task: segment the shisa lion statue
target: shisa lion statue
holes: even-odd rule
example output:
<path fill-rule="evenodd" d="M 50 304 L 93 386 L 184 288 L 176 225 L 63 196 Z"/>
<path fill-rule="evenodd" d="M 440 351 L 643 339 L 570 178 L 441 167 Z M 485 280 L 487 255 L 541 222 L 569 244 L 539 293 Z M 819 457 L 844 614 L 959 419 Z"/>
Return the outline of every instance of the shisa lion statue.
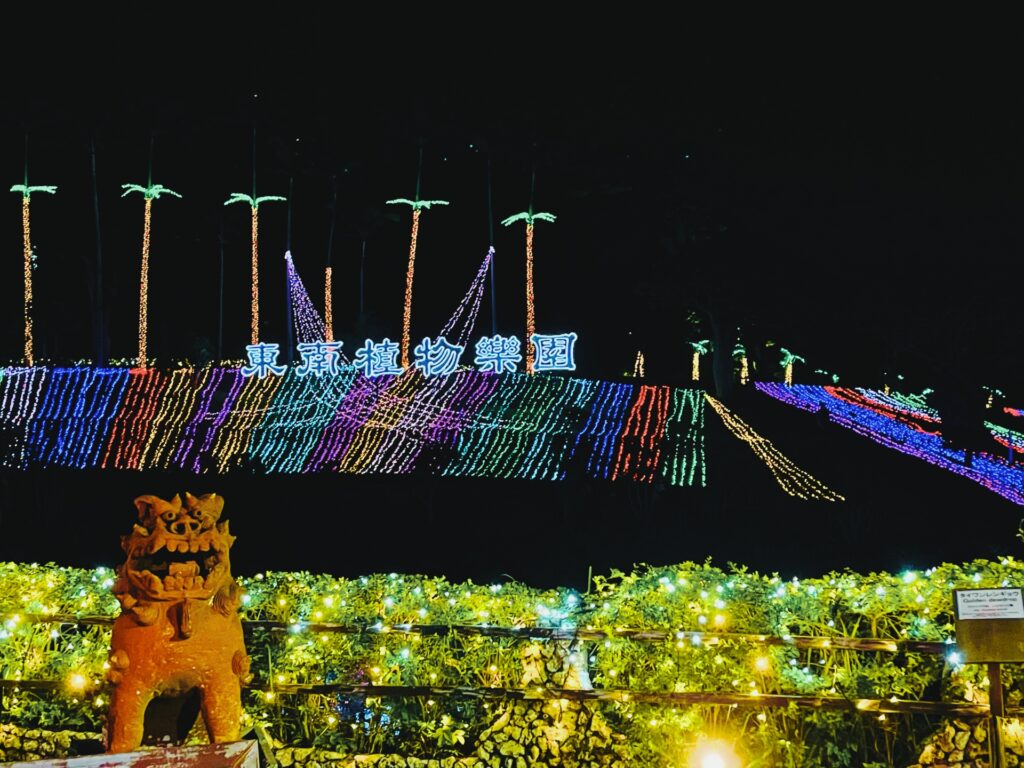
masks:
<path fill-rule="evenodd" d="M 114 687 L 107 727 L 107 752 L 132 751 L 141 745 L 146 708 L 155 696 L 178 696 L 197 688 L 201 698 L 201 711 L 212 742 L 235 741 L 239 736 L 241 713 L 240 686 L 249 679 L 249 658 L 245 651 L 242 628 L 238 614 L 241 592 L 231 576 L 229 551 L 235 539 L 229 532 L 228 523 L 219 521 L 224 501 L 214 493 L 196 498 L 186 492 L 184 505 L 178 495 L 168 501 L 149 495 L 135 499 L 140 521 L 129 535 L 121 538 L 126 560 L 119 570 L 114 592 L 123 609 L 113 626 L 108 676 Z"/>

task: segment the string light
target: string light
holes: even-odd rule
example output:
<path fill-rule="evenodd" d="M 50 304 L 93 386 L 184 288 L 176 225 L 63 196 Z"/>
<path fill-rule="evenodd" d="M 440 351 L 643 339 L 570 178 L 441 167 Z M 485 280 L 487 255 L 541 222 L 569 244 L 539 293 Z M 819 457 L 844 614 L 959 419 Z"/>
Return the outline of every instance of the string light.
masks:
<path fill-rule="evenodd" d="M 138 346 L 137 367 L 146 368 L 148 364 L 147 346 L 148 320 L 148 285 L 152 202 L 165 194 L 180 198 L 181 194 L 157 184 L 150 183 L 146 186 L 135 184 L 122 184 L 122 198 L 133 193 L 141 193 L 144 198 L 144 224 L 142 244 L 142 255 L 140 277 Z"/>
<path fill-rule="evenodd" d="M 258 212 L 260 204 L 273 201 L 287 201 L 284 196 L 255 196 L 255 188 L 252 195 L 241 193 L 232 193 L 225 202 L 225 206 L 235 203 L 245 202 L 251 206 L 251 344 L 257 344 L 259 340 L 259 285 L 258 262 Z"/>
<path fill-rule="evenodd" d="M 449 201 L 439 200 L 420 200 L 417 195 L 416 201 L 402 198 L 385 201 L 387 205 L 398 204 L 409 205 L 412 209 L 412 222 L 403 311 L 403 332 L 401 348 L 401 368 L 409 368 L 409 359 L 412 294 L 415 258 L 417 246 L 420 216 L 422 210 L 428 209 L 433 205 L 448 205 Z"/>
<path fill-rule="evenodd" d="M 296 339 L 301 343 L 306 342 L 325 341 L 327 337 L 325 321 L 319 315 L 295 267 L 291 252 L 287 251 L 285 255 L 287 279 L 292 311 L 292 320 L 296 333 Z"/>
<path fill-rule="evenodd" d="M 711 342 L 708 339 L 689 343 L 693 350 L 691 369 L 691 378 L 693 382 L 698 382 L 700 378 L 700 359 L 701 355 L 707 354 L 710 349 Z"/>
<path fill-rule="evenodd" d="M 30 211 L 30 201 L 32 192 L 41 192 L 49 194 L 55 194 L 58 187 L 50 185 L 29 185 L 26 168 L 24 183 L 11 186 L 10 191 L 21 193 L 22 197 L 23 264 L 24 291 L 23 308 L 24 338 L 24 360 L 26 365 L 30 367 L 34 364 L 33 325 L 32 313 L 33 297 L 32 271 L 34 267 L 34 254 L 31 242 Z"/>
<path fill-rule="evenodd" d="M 943 440 L 938 417 L 922 411 L 919 415 L 911 413 L 905 403 L 900 410 L 882 401 L 888 396 L 881 393 L 829 386 L 796 385 L 792 386 L 758 382 L 757 389 L 776 399 L 804 410 L 816 412 L 824 405 L 831 421 L 866 437 L 879 444 L 918 458 L 972 480 L 1017 504 L 1024 505 L 1024 466 L 984 452 L 975 453 L 968 467 L 963 450 L 948 447 Z"/>
<path fill-rule="evenodd" d="M 740 365 L 740 384 L 744 386 L 749 382 L 749 373 L 747 353 L 745 347 L 741 342 L 737 342 L 734 347 L 732 354 L 733 358 L 738 360 Z"/>
<path fill-rule="evenodd" d="M 664 729 L 697 727 L 687 703 L 704 704 L 710 694 L 762 714 L 767 707 L 792 706 L 884 713 L 930 710 L 935 702 L 917 701 L 949 674 L 960 674 L 962 660 L 951 636 L 952 585 L 975 581 L 986 586 L 1019 582 L 1022 564 L 1012 559 L 916 570 L 912 581 L 903 574 L 834 572 L 818 578 L 784 580 L 733 566 L 725 571 L 703 562 L 640 568 L 606 585 L 599 603 L 565 588 L 541 590 L 513 582 L 501 586 L 391 573 L 351 579 L 304 573 L 270 573 L 238 578 L 245 597 L 243 622 L 260 621 L 252 649 L 257 683 L 246 698 L 247 718 L 260 721 L 283 695 L 321 693 L 288 703 L 310 722 L 334 725 L 348 717 L 328 691 L 356 693 L 366 681 L 355 675 L 363 668 L 379 688 L 366 696 L 422 697 L 426 685 L 443 724 L 453 695 L 481 693 L 492 700 L 521 700 L 524 689 L 566 710 L 574 696 L 548 679 L 524 679 L 520 649 L 549 663 L 543 644 L 556 651 L 569 640 L 587 643 L 587 668 L 600 699 L 615 699 L 637 726 Z M 12 677 L 64 692 L 46 705 L 65 719 L 107 702 L 95 689 L 106 666 L 110 624 L 121 608 L 111 594 L 112 570 L 0 563 L 0 659 L 11 661 Z M 839 658 L 850 680 L 876 680 L 871 699 L 843 699 L 829 672 Z M 897 692 L 889 683 L 903 653 L 921 659 L 920 674 Z M 890 616 L 878 638 L 863 637 L 863 617 Z M 813 637 L 789 635 L 793 626 L 817 626 L 828 616 L 828 629 Z M 579 668 L 579 650 L 560 660 L 562 672 Z M 705 721 L 699 744 L 722 732 Z M 454 667 L 449 663 L 454 647 L 464 663 Z M 731 616 L 714 610 L 727 603 L 736 610 Z M 714 754 L 728 755 L 721 742 L 714 742 Z M 429 607 L 431 624 L 422 622 Z"/>
<path fill-rule="evenodd" d="M 795 362 L 806 362 L 804 358 L 791 352 L 791 351 L 783 347 L 779 349 L 782 354 L 780 364 L 784 369 L 784 382 L 786 386 L 793 386 L 793 368 Z"/>
<path fill-rule="evenodd" d="M 467 346 L 475 326 L 486 284 L 486 278 L 495 253 L 493 245 L 488 251 L 469 288 L 460 303 L 442 329 L 440 336 L 447 339 L 456 345 Z"/>
<path fill-rule="evenodd" d="M 324 317 L 325 327 L 325 340 L 329 342 L 334 341 L 333 322 L 332 291 L 332 267 L 328 266 L 325 269 L 325 313 Z"/>
<path fill-rule="evenodd" d="M 828 501 L 833 502 L 845 500 L 843 496 L 834 491 L 800 468 L 784 455 L 768 440 L 756 432 L 748 425 L 719 401 L 706 393 L 705 399 L 722 419 L 724 424 L 734 436 L 747 443 L 761 461 L 768 467 L 779 486 L 788 494 L 805 500 Z"/>
<path fill-rule="evenodd" d="M 670 485 L 703 485 L 705 481 L 703 424 L 704 401 L 696 390 L 643 386 L 564 377 L 533 377 L 521 373 L 496 376 L 465 368 L 445 377 L 424 377 L 414 370 L 392 378 L 370 379 L 348 368 L 330 377 L 298 376 L 292 367 L 281 377 L 243 377 L 237 368 L 207 367 L 198 369 L 36 368 L 5 369 L 0 383 L 0 460 L 6 466 L 46 465 L 114 469 L 183 469 L 190 472 L 223 471 L 246 463 L 256 471 L 290 473 L 328 472 L 405 474 L 421 470 L 449 476 L 561 480 L 574 471 L 600 478 L 650 483 L 659 478 Z"/>
<path fill-rule="evenodd" d="M 544 212 L 533 213 L 532 204 L 528 211 L 515 214 L 503 220 L 502 225 L 507 226 L 521 220 L 526 222 L 526 330 L 525 339 L 531 340 L 536 331 L 535 322 L 533 264 L 533 234 L 535 221 L 542 221 L 552 223 L 557 219 L 554 214 Z M 534 365 L 534 352 L 533 344 L 527 343 L 525 367 L 528 374 L 532 374 Z"/>

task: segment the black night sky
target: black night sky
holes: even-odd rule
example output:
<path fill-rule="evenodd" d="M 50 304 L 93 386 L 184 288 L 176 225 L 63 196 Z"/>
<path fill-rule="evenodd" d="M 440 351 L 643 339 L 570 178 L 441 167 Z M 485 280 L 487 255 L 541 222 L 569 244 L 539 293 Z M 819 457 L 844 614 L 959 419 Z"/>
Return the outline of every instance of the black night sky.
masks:
<path fill-rule="evenodd" d="M 689 341 L 739 327 L 749 349 L 770 340 L 807 357 L 806 382 L 815 367 L 837 373 L 845 385 L 881 387 L 884 371 L 903 374 L 910 392 L 927 387 L 971 403 L 982 385 L 1001 387 L 1020 406 L 1019 269 L 1023 221 L 1020 92 L 1009 57 L 972 58 L 941 43 L 873 36 L 848 43 L 823 37 L 799 45 L 732 38 L 722 45 L 654 18 L 584 28 L 509 16 L 500 32 L 467 15 L 442 28 L 393 19 L 360 22 L 312 10 L 243 8 L 233 17 L 152 11 L 154 18 L 131 22 L 83 15 L 52 36 L 37 18 L 23 44 L 53 57 L 10 54 L 0 106 L 0 168 L 7 185 L 21 182 L 27 130 L 31 184 L 58 184 L 58 195 L 33 198 L 37 340 L 40 356 L 60 363 L 90 358 L 104 344 L 114 360 L 134 355 L 142 200 L 119 197 L 122 182 L 145 183 L 152 143 L 153 180 L 183 194 L 154 203 L 150 306 L 151 353 L 162 361 L 216 357 L 220 236 L 224 232 L 224 358 L 240 359 L 248 337 L 248 211 L 222 204 L 230 192 L 249 191 L 255 125 L 258 193 L 285 195 L 293 178 L 292 253 L 314 301 L 322 305 L 333 183 L 338 191 L 333 253 L 336 329 L 349 348 L 364 337 L 399 336 L 410 213 L 383 201 L 414 194 L 419 148 L 423 150 L 423 197 L 452 201 L 422 217 L 413 308 L 413 337 L 435 333 L 465 292 L 490 243 L 486 177 L 491 164 L 499 332 L 523 333 L 523 227 L 502 228 L 497 222 L 529 204 L 531 170 L 536 172 L 535 209 L 559 215 L 535 233 L 537 314 L 541 331 L 576 330 L 579 373 L 592 378 L 619 378 L 642 348 L 650 380 L 681 385 L 689 379 Z M 583 488 L 333 477 L 305 479 L 202 478 L 219 487 L 163 476 L 41 472 L 1 476 L 0 558 L 116 563 L 116 535 L 130 524 L 133 493 L 220 490 L 235 515 L 243 570 L 282 567 L 350 573 L 368 570 L 424 570 L 485 578 L 498 571 L 535 581 L 581 582 L 590 563 L 597 568 L 713 556 L 796 573 L 841 566 L 893 567 L 1011 550 L 1016 521 L 1013 505 L 930 468 L 841 436 L 822 449 L 803 416 L 737 393 L 737 409 L 819 474 L 858 492 L 838 516 L 778 496 L 737 453 L 729 491 L 674 493 L 590 484 Z M 20 208 L 11 194 L 0 210 L 0 359 L 17 360 L 21 341 Z M 287 205 L 261 208 L 262 336 L 283 341 Z M 38 543 L 13 544 L 39 518 L 58 526 L 74 502 L 103 522 L 61 540 L 52 556 Z M 327 540 L 298 552 L 299 536 L 278 531 L 274 508 L 307 506 Z M 951 524 L 969 507 L 993 525 L 952 544 L 923 529 Z M 91 149 L 94 145 L 103 265 L 103 304 L 96 303 L 96 232 Z M 547 514 L 561 544 L 531 545 L 527 529 L 541 524 Z M 366 239 L 365 316 L 358 315 L 360 248 Z M 281 546 L 268 555 L 252 531 L 251 507 L 258 506 L 262 539 Z M 492 297 L 486 294 L 476 330 L 489 331 Z M 871 532 L 886 521 L 892 543 L 880 545 Z M 764 378 L 779 378 L 775 357 L 763 357 Z"/>

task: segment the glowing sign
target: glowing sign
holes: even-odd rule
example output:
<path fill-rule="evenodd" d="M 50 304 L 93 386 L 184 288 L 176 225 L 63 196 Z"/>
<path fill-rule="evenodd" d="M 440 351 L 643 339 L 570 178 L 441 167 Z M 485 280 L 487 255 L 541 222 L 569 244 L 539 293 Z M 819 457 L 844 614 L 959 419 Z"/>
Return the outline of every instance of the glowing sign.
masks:
<path fill-rule="evenodd" d="M 397 364 L 396 359 L 399 352 L 399 345 L 386 338 L 382 342 L 376 343 L 369 339 L 365 341 L 364 346 L 357 350 L 354 361 L 355 367 L 360 370 L 369 378 L 385 375 L 397 375 L 402 373 L 404 369 Z"/>
<path fill-rule="evenodd" d="M 515 372 L 517 363 L 522 361 L 520 340 L 516 336 L 503 337 L 499 334 L 492 337 L 483 337 L 475 344 L 476 354 L 474 362 L 482 372 L 488 372 L 501 373 L 506 371 Z"/>
<path fill-rule="evenodd" d="M 424 338 L 420 344 L 414 349 L 414 366 L 422 371 L 425 376 L 446 375 L 453 373 L 457 368 L 459 361 L 464 350 L 463 346 L 450 344 L 445 338 L 439 337 L 434 343 L 428 338 Z"/>
<path fill-rule="evenodd" d="M 475 344 L 474 363 L 479 371 L 487 373 L 515 373 L 523 360 L 521 340 L 515 336 L 504 337 L 499 335 L 481 337 Z M 530 343 L 535 351 L 534 372 L 575 371 L 574 345 L 578 337 L 575 332 L 560 334 L 532 334 Z M 450 375 L 458 370 L 465 346 L 449 342 L 444 336 L 435 339 L 425 338 L 415 347 L 413 366 L 427 377 Z M 368 338 L 356 352 L 352 366 L 369 378 L 400 375 L 406 370 L 399 363 L 400 345 L 386 337 L 380 343 Z M 301 377 L 311 374 L 317 377 L 340 375 L 342 341 L 315 341 L 298 343 L 297 348 L 302 361 L 296 368 L 296 374 Z M 279 343 L 257 343 L 246 346 L 249 364 L 240 369 L 242 376 L 264 378 L 269 375 L 282 376 L 287 369 L 287 365 L 278 365 Z"/>
<path fill-rule="evenodd" d="M 297 344 L 297 349 L 303 360 L 302 365 L 296 369 L 296 374 L 301 377 L 311 373 L 316 376 L 323 376 L 326 372 L 336 376 L 339 372 L 338 362 L 340 349 L 343 342 L 305 342 Z"/>
<path fill-rule="evenodd" d="M 574 371 L 576 367 L 574 360 L 574 345 L 577 338 L 577 333 L 546 335 L 534 333 L 530 338 L 536 349 L 536 356 L 533 370 L 537 372 L 561 370 L 566 371 Z"/>
<path fill-rule="evenodd" d="M 241 367 L 240 371 L 243 376 L 248 377 L 255 375 L 259 378 L 264 378 L 270 373 L 279 376 L 284 375 L 287 366 L 277 365 L 277 360 L 279 353 L 279 344 L 273 343 L 256 343 L 247 345 L 246 350 L 251 365 Z"/>

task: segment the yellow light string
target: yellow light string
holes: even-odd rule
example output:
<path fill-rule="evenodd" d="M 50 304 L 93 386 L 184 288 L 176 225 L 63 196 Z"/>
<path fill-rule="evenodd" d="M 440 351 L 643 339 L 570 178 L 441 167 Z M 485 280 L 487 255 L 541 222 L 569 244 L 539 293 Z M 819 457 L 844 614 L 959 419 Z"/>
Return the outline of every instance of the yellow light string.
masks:
<path fill-rule="evenodd" d="M 691 377 L 693 382 L 699 381 L 700 373 L 700 354 L 698 351 L 694 351 L 692 356 Z"/>
<path fill-rule="evenodd" d="M 251 339 L 251 344 L 259 344 L 259 292 L 258 269 L 258 205 L 252 205 L 251 210 L 252 233 L 251 238 Z"/>
<path fill-rule="evenodd" d="M 23 250 L 24 260 L 24 357 L 27 366 L 32 366 L 34 362 L 32 308 L 33 299 L 32 280 L 32 253 L 30 231 L 30 197 L 26 194 L 22 199 Z"/>
<path fill-rule="evenodd" d="M 139 329 L 138 340 L 138 357 L 137 364 L 139 368 L 147 368 L 147 350 L 148 302 L 148 280 L 150 245 L 151 217 L 152 198 L 148 196 L 145 198 L 144 219 L 144 227 L 142 249 L 142 261 L 140 283 Z"/>
<path fill-rule="evenodd" d="M 740 381 L 741 385 L 746 385 L 749 380 L 749 369 L 747 355 L 742 355 L 740 362 Z"/>
<path fill-rule="evenodd" d="M 716 399 L 705 392 L 705 399 L 722 419 L 724 424 L 734 436 L 748 444 L 758 458 L 766 464 L 780 487 L 788 494 L 806 500 L 828 501 L 832 502 L 845 500 L 845 498 L 800 468 L 784 455 L 767 439 L 757 433 L 753 429 Z"/>
<path fill-rule="evenodd" d="M 369 419 L 361 426 L 339 464 L 339 472 L 361 474 L 366 471 L 384 440 L 390 433 L 391 429 L 400 423 L 411 403 L 414 396 L 421 387 L 423 381 L 414 371 L 391 382 L 388 386 L 388 397 L 381 396 Z"/>
<path fill-rule="evenodd" d="M 189 368 L 175 370 L 171 375 L 171 381 L 164 393 L 160 406 L 149 427 L 149 434 L 140 458 L 140 465 L 150 467 L 163 466 L 170 468 L 171 458 L 181 434 L 181 430 L 194 410 L 197 399 L 204 390 L 213 369 L 206 368 L 199 372 Z"/>
<path fill-rule="evenodd" d="M 791 362 L 786 365 L 785 370 L 785 386 L 793 386 L 793 363 Z"/>
<path fill-rule="evenodd" d="M 417 245 L 419 222 L 421 211 L 418 207 L 413 209 L 412 224 L 406 285 L 403 313 L 403 331 L 401 347 L 401 365 L 404 369 L 409 367 L 410 330 L 411 322 L 411 306 L 415 258 Z"/>
<path fill-rule="evenodd" d="M 217 472 L 225 472 L 234 458 L 245 454 L 251 434 L 256 426 L 263 418 L 285 377 L 269 376 L 263 379 L 256 377 L 248 378 L 231 411 L 219 429 L 215 443 L 209 454 L 217 463 Z"/>
<path fill-rule="evenodd" d="M 333 316 L 332 293 L 332 267 L 328 266 L 325 269 L 325 341 L 330 342 L 334 340 L 333 333 Z"/>
<path fill-rule="evenodd" d="M 633 374 L 634 378 L 643 379 L 647 374 L 645 370 L 644 371 L 646 361 L 644 359 L 644 353 L 638 349 L 636 352 L 636 360 L 633 364 Z"/>
<path fill-rule="evenodd" d="M 533 281 L 533 223 L 528 221 L 526 228 L 526 300 L 527 304 L 526 335 L 524 342 L 526 349 L 526 372 L 532 375 L 534 363 L 534 347 L 531 339 L 535 332 L 534 292 Z"/>

